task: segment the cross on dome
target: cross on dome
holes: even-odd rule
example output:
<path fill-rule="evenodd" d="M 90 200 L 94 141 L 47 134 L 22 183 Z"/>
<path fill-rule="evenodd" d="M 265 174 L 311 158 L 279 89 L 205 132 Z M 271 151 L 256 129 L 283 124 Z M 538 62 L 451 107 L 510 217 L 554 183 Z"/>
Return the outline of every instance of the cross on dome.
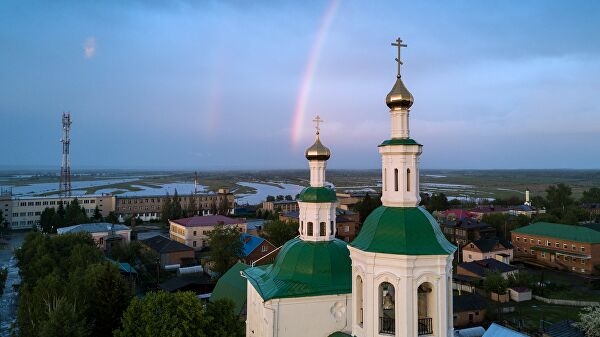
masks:
<path fill-rule="evenodd" d="M 401 66 L 403 63 L 401 60 L 401 48 L 403 47 L 407 47 L 407 45 L 402 43 L 404 41 L 402 41 L 399 36 L 396 40 L 397 41 L 390 44 L 393 46 L 397 46 L 398 52 L 398 57 L 395 59 L 398 63 L 398 72 L 397 77 L 400 78 L 401 76 Z"/>
<path fill-rule="evenodd" d="M 315 124 L 316 130 L 316 134 L 319 135 L 320 133 L 320 123 L 321 123 L 325 122 L 317 115 L 315 119 L 313 119 L 313 121 Z"/>

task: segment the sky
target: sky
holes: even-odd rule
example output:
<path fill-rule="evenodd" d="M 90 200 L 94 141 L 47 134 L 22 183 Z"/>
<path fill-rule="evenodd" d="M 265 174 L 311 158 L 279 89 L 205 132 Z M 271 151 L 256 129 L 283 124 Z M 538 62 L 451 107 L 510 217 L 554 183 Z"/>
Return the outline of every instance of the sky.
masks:
<path fill-rule="evenodd" d="M 384 99 L 395 82 L 397 50 L 390 43 L 400 36 L 409 47 L 402 49 L 402 78 L 415 100 L 410 112 L 411 137 L 424 145 L 420 167 L 428 169 L 600 169 L 600 36 L 600 1 L 410 1 L 182 1 L 38 1 L 4 0 L 0 2 L 0 126 L 3 154 L 0 168 L 61 168 L 61 112 L 70 111 L 72 120 L 70 157 L 72 170 L 96 168 L 202 170 L 307 168 L 304 151 L 315 139 L 314 117 L 321 116 L 321 141 L 333 151 L 327 167 L 334 169 L 381 168 L 377 145 L 390 137 L 389 112 Z"/>

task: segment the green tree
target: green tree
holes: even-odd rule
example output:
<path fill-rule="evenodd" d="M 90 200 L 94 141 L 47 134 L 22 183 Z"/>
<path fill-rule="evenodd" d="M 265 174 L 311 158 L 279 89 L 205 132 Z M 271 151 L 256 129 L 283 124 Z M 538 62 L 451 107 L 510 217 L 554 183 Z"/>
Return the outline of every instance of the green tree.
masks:
<path fill-rule="evenodd" d="M 181 199 L 178 195 L 178 193 L 176 189 L 175 188 L 174 194 L 172 199 L 171 210 L 170 219 L 178 219 L 182 217 L 183 215 L 183 211 L 181 203 Z"/>
<path fill-rule="evenodd" d="M 79 205 L 77 198 L 74 198 L 67 206 L 65 209 L 64 222 L 64 226 L 70 226 L 78 224 L 85 223 L 89 221 L 84 208 Z"/>
<path fill-rule="evenodd" d="M 586 191 L 583 191 L 583 194 L 580 200 L 581 203 L 600 203 L 600 188 L 596 187 L 593 187 Z"/>
<path fill-rule="evenodd" d="M 228 215 L 229 213 L 229 204 L 228 200 L 226 196 L 223 196 L 219 201 L 218 210 L 218 214 L 224 215 Z"/>
<path fill-rule="evenodd" d="M 240 231 L 235 227 L 218 224 L 208 234 L 208 244 L 210 251 L 209 261 L 210 260 L 212 264 L 211 269 L 221 275 L 237 262 L 242 255 L 242 251 L 243 245 L 240 239 Z"/>
<path fill-rule="evenodd" d="M 168 194 L 168 192 L 163 200 L 161 207 L 161 221 L 167 224 L 169 220 L 172 219 L 174 220 L 174 218 L 170 218 L 172 213 L 172 201 Z"/>
<path fill-rule="evenodd" d="M 142 298 L 134 298 L 125 312 L 122 321 L 122 327 L 114 331 L 114 337 L 152 337 L 156 336 L 171 337 L 180 337 L 184 336 L 195 337 L 204 337 L 209 335 L 206 332 L 209 326 L 211 319 L 207 314 L 200 300 L 196 298 L 195 294 L 191 292 L 182 292 L 170 293 L 162 292 L 151 292 Z"/>
<path fill-rule="evenodd" d="M 269 202 L 275 201 L 275 197 L 271 195 L 269 195 L 266 197 L 266 201 Z"/>
<path fill-rule="evenodd" d="M 115 212 L 113 211 L 111 211 L 105 219 L 105 221 L 109 223 L 114 224 L 118 223 L 118 218 Z"/>
<path fill-rule="evenodd" d="M 584 307 L 579 314 L 579 321 L 574 324 L 575 326 L 583 331 L 586 337 L 600 337 L 600 306 L 597 305 L 593 306 Z"/>
<path fill-rule="evenodd" d="M 450 205 L 448 201 L 447 196 L 443 193 L 436 193 L 431 195 L 429 199 L 429 203 L 425 206 L 427 210 L 431 213 L 435 211 L 443 211 L 448 209 Z"/>
<path fill-rule="evenodd" d="M 261 235 L 262 236 L 275 246 L 278 247 L 282 245 L 286 242 L 298 235 L 298 222 L 292 221 L 271 220 L 265 223 Z"/>
<path fill-rule="evenodd" d="M 571 196 L 572 192 L 571 188 L 563 183 L 560 183 L 556 185 L 551 185 L 546 189 L 546 193 L 547 207 L 549 212 L 561 218 L 566 214 L 568 207 L 572 205 L 574 201 Z"/>
<path fill-rule="evenodd" d="M 498 272 L 494 272 L 486 274 L 483 284 L 485 290 L 489 292 L 493 292 L 499 294 L 505 294 L 508 286 L 508 281 Z"/>
<path fill-rule="evenodd" d="M 8 275 L 8 269 L 6 268 L 0 268 L 0 296 L 4 293 L 5 285 L 6 280 Z"/>
<path fill-rule="evenodd" d="M 209 302 L 206 307 L 207 315 L 212 319 L 207 328 L 207 336 L 216 337 L 245 337 L 245 329 L 244 324 L 235 313 L 234 310 L 235 305 L 230 299 L 222 299 L 214 302 Z"/>
<path fill-rule="evenodd" d="M 353 207 L 353 210 L 359 213 L 360 221 L 362 224 L 365 220 L 371 212 L 381 205 L 381 200 L 380 196 L 372 198 L 368 192 L 364 198 Z"/>
<path fill-rule="evenodd" d="M 55 233 L 58 224 L 55 224 L 54 221 L 56 220 L 57 214 L 54 208 L 46 207 L 42 212 L 40 216 L 40 225 L 44 233 Z"/>
<path fill-rule="evenodd" d="M 85 337 L 90 336 L 90 327 L 86 320 L 82 315 L 76 303 L 72 303 L 65 297 L 54 297 L 44 300 L 45 319 L 39 322 L 39 337 L 53 337 L 57 336 L 74 337 Z"/>
<path fill-rule="evenodd" d="M 291 195 L 286 195 L 285 198 L 286 201 L 292 201 L 293 199 Z"/>
<path fill-rule="evenodd" d="M 102 215 L 98 206 L 96 206 L 94 210 L 94 212 L 92 217 L 94 221 L 98 221 L 102 220 Z"/>
<path fill-rule="evenodd" d="M 189 201 L 187 205 L 184 214 L 185 212 L 185 216 L 189 217 L 194 216 L 198 214 L 198 205 L 195 197 L 192 193 L 189 197 Z"/>

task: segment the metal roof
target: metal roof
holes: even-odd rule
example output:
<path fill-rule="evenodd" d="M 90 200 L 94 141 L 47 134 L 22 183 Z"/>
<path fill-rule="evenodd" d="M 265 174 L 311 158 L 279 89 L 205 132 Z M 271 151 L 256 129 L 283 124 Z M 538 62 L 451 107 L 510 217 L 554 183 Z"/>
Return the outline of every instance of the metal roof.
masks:
<path fill-rule="evenodd" d="M 586 243 L 600 243 L 600 231 L 594 229 L 586 226 L 582 226 L 561 224 L 544 222 L 537 222 L 523 227 L 512 230 L 511 232 L 517 234 L 527 234 L 547 237 Z"/>
<path fill-rule="evenodd" d="M 127 226 L 119 224 L 101 223 L 85 223 L 87 224 L 82 224 L 66 227 L 56 229 L 58 234 L 73 233 L 94 233 L 109 232 L 112 230 L 117 231 L 128 230 L 132 230 Z"/>

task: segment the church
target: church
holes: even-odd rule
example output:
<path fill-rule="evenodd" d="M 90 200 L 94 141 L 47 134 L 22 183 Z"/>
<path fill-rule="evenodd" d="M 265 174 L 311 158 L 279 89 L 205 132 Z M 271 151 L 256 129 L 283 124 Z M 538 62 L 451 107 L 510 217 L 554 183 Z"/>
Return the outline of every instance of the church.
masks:
<path fill-rule="evenodd" d="M 247 281 L 247 308 L 246 337 L 310 337 L 346 336 L 365 337 L 386 336 L 409 337 L 425 336 L 448 337 L 453 336 L 452 291 L 451 284 L 453 252 L 457 248 L 447 241 L 434 218 L 423 208 L 419 206 L 419 158 L 423 146 L 409 136 L 409 112 L 414 99 L 401 79 L 401 48 L 406 46 L 399 37 L 392 45 L 398 48 L 398 69 L 395 83 L 385 99 L 390 113 L 390 136 L 378 146 L 382 161 L 382 205 L 367 217 L 358 236 L 350 244 L 335 238 L 335 211 L 337 204 L 336 192 L 325 185 L 326 164 L 332 153 L 321 141 L 318 116 L 315 142 L 305 151 L 310 170 L 310 186 L 305 188 L 298 197 L 299 213 L 299 236 L 285 243 L 273 264 L 250 268 L 242 272 Z"/>

